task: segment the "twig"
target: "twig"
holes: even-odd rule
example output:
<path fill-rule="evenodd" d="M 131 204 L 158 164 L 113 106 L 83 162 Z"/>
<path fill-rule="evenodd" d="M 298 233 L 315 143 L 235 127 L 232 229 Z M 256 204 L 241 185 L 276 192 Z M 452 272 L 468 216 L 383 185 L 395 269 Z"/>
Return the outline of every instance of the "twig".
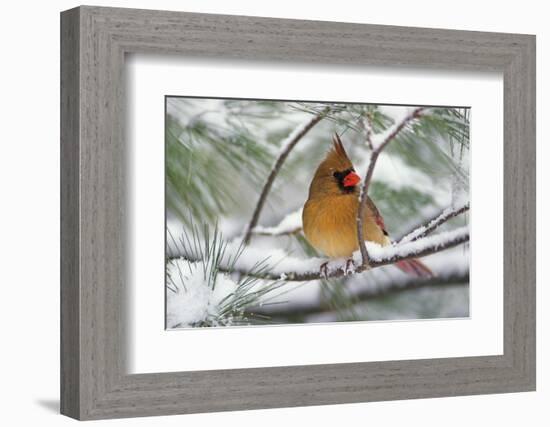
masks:
<path fill-rule="evenodd" d="M 366 248 L 363 231 L 363 221 L 366 205 L 368 195 L 368 191 L 378 156 L 383 150 L 401 131 L 410 121 L 419 117 L 425 107 L 419 107 L 414 110 L 405 117 L 386 137 L 380 144 L 374 145 L 371 139 L 370 144 L 373 148 L 371 154 L 369 163 L 363 184 L 361 188 L 359 205 L 356 222 L 357 222 L 357 236 L 362 259 L 362 267 L 367 268 L 370 262 L 368 252 Z"/>
<path fill-rule="evenodd" d="M 467 284 L 469 281 L 469 272 L 461 273 L 457 272 L 443 277 L 422 277 L 406 276 L 405 280 L 392 282 L 392 283 L 382 287 L 371 288 L 367 287 L 361 288 L 358 292 L 351 295 L 354 300 L 353 305 L 404 291 L 428 287 L 439 288 Z M 264 315 L 274 318 L 315 315 L 334 311 L 334 307 L 330 306 L 329 302 L 317 301 L 311 301 L 295 304 L 267 304 L 261 307 L 253 307 L 248 310 L 253 313 Z"/>
<path fill-rule="evenodd" d="M 373 131 L 372 114 L 369 112 L 367 112 L 366 116 L 362 123 L 365 130 L 365 138 L 368 146 L 372 151 L 373 149 L 372 137 Z"/>
<path fill-rule="evenodd" d="M 294 130 L 288 138 L 287 143 L 283 145 L 282 149 L 272 168 L 263 188 L 250 221 L 246 229 L 245 235 L 243 239 L 243 244 L 247 245 L 249 242 L 254 228 L 257 224 L 260 214 L 272 185 L 284 162 L 291 151 L 302 138 L 318 123 L 323 119 L 330 110 L 330 106 L 323 109 L 323 110 L 308 121 Z"/>
<path fill-rule="evenodd" d="M 278 232 L 272 232 L 268 230 L 261 230 L 263 229 L 258 230 L 256 229 L 252 230 L 252 235 L 263 236 L 277 237 L 282 236 L 288 236 L 293 235 L 299 233 L 302 229 L 302 227 L 297 227 L 295 228 Z"/>
<path fill-rule="evenodd" d="M 443 210 L 437 215 L 433 217 L 424 223 L 416 227 L 399 239 L 397 240 L 396 244 L 401 244 L 406 242 L 415 241 L 426 236 L 447 221 L 469 210 L 469 203 L 467 203 L 455 209 L 451 208 L 447 208 Z"/>

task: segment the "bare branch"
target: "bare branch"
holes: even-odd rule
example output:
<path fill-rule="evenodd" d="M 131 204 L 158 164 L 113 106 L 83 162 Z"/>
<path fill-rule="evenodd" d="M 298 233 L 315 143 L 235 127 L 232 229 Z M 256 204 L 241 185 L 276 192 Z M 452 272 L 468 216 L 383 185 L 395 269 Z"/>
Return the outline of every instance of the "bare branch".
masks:
<path fill-rule="evenodd" d="M 323 119 L 330 110 L 330 107 L 327 107 L 308 121 L 294 130 L 289 136 L 286 143 L 284 143 L 282 149 L 271 170 L 265 183 L 250 221 L 246 229 L 245 235 L 243 239 L 243 244 L 245 245 L 249 243 L 254 227 L 256 226 L 261 212 L 265 203 L 268 194 L 272 186 L 274 181 L 287 157 L 291 151 L 302 138 L 318 123 Z"/>
<path fill-rule="evenodd" d="M 452 286 L 463 285 L 469 283 L 469 272 L 455 272 L 444 277 L 418 277 L 407 275 L 401 280 L 393 281 L 389 284 L 385 286 L 367 287 L 362 288 L 357 292 L 351 295 L 354 301 L 353 305 L 405 291 L 422 288 L 431 287 L 440 289 Z M 253 313 L 268 316 L 274 318 L 282 318 L 296 316 L 307 316 L 333 312 L 335 309 L 326 302 L 320 301 L 305 301 L 300 303 L 284 304 L 267 304 L 261 307 L 253 307 L 246 311 Z"/>
<path fill-rule="evenodd" d="M 362 266 L 364 267 L 368 266 L 370 262 L 368 252 L 365 243 L 363 232 L 363 220 L 365 212 L 367 199 L 368 195 L 368 191 L 378 156 L 383 150 L 401 131 L 410 121 L 419 117 L 425 108 L 426 107 L 420 107 L 415 109 L 404 118 L 400 123 L 396 125 L 382 141 L 380 144 L 374 144 L 371 139 L 370 144 L 373 148 L 371 154 L 369 163 L 363 184 L 361 188 L 359 206 L 357 216 L 357 236 L 362 259 Z"/>
<path fill-rule="evenodd" d="M 432 232 L 447 221 L 469 210 L 469 202 L 457 208 L 447 208 L 443 210 L 437 215 L 433 217 L 424 223 L 416 227 L 398 240 L 396 244 L 401 244 L 406 242 L 415 241 L 426 236 Z"/>

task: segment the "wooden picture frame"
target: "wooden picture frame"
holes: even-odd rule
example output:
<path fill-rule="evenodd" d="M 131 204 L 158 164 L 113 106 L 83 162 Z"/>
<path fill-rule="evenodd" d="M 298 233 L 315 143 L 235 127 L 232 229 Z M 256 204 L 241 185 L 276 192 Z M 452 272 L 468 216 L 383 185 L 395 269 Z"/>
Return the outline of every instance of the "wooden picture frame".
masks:
<path fill-rule="evenodd" d="M 81 420 L 329 404 L 535 390 L 535 36 L 529 35 L 492 33 L 187 13 L 80 6 L 61 13 L 61 413 Z M 433 359 L 128 375 L 125 370 L 125 247 L 127 229 L 125 225 L 124 54 L 145 53 L 346 65 L 376 65 L 461 70 L 485 70 L 503 72 L 504 86 L 504 334 L 503 355 Z"/>

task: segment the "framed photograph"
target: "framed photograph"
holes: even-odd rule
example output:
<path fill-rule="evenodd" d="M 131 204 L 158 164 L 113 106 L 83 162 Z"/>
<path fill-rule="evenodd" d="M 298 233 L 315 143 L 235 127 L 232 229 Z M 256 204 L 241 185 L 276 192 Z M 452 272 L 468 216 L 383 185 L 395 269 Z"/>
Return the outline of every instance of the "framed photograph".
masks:
<path fill-rule="evenodd" d="M 454 318 L 469 317 L 469 107 L 429 107 L 269 100 L 196 98 L 166 96 L 165 159 L 167 235 L 166 328 L 244 326 L 351 321 Z M 370 166 L 372 153 L 386 151 L 373 166 L 362 218 L 362 229 L 368 248 L 368 272 L 362 261 L 357 234 L 357 216 L 362 188 L 361 175 Z M 274 203 L 268 204 L 272 226 L 257 225 L 262 208 L 269 203 L 268 192 L 272 188 Z M 427 238 L 428 234 L 445 224 L 448 231 Z M 400 236 L 393 240 L 387 230 L 397 230 Z M 271 145 L 281 152 L 276 156 L 271 155 Z M 431 287 L 427 291 L 416 292 L 420 287 Z M 423 255 L 424 262 L 412 255 Z"/>
<path fill-rule="evenodd" d="M 524 391 L 535 390 L 535 36 L 82 6 L 61 13 L 61 233 L 61 412 L 82 420 Z"/>

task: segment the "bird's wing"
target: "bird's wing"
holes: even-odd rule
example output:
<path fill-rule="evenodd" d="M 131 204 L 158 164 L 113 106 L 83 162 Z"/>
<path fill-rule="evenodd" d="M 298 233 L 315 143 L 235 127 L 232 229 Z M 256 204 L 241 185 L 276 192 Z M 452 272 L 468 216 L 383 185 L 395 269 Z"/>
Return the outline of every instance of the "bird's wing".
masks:
<path fill-rule="evenodd" d="M 389 236 L 386 230 L 383 218 L 378 209 L 370 197 L 367 196 L 367 205 L 368 211 L 365 215 L 372 215 L 375 222 L 381 229 L 385 236 Z"/>
<path fill-rule="evenodd" d="M 426 265 L 416 258 L 397 261 L 394 265 L 406 273 L 425 278 L 434 277 L 434 273 Z M 391 241 L 385 228 L 383 217 L 370 197 L 367 197 L 367 207 L 375 222 L 381 229 L 385 237 L 386 244 L 391 244 Z"/>

